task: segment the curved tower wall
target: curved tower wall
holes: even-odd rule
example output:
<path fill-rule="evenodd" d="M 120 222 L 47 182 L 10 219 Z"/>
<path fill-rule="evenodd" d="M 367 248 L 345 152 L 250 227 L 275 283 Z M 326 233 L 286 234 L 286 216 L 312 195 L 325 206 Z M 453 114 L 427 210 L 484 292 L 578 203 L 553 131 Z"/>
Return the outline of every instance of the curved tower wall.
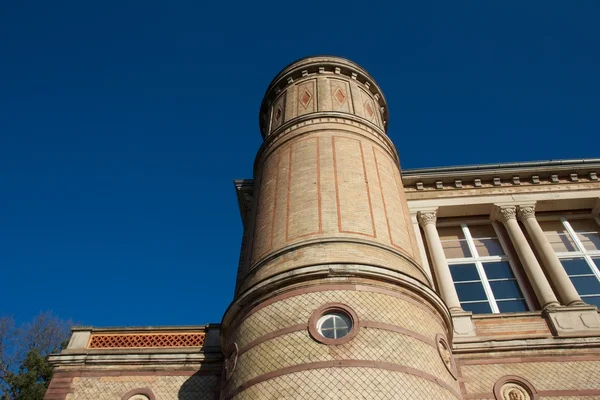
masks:
<path fill-rule="evenodd" d="M 386 134 L 387 106 L 381 91 L 365 70 L 350 61 L 335 57 L 311 57 L 293 63 L 280 72 L 268 88 L 261 108 L 260 125 L 265 140 L 256 158 L 252 218 L 247 228 L 244 259 L 240 265 L 236 297 L 224 317 L 222 339 L 228 361 L 222 397 L 229 399 L 282 398 L 455 399 L 460 397 L 449 346 L 451 330 L 448 311 L 434 291 L 422 268 L 402 185 L 396 149 Z M 329 309 L 344 312 L 353 320 L 353 330 L 345 338 L 329 341 L 320 336 L 316 327 L 318 318 Z"/>

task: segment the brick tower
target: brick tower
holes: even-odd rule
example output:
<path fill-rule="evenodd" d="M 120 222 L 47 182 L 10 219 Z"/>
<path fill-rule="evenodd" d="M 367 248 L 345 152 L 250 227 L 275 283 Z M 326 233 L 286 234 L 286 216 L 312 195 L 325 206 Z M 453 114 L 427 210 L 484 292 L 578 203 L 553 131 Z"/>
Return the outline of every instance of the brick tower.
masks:
<path fill-rule="evenodd" d="M 380 88 L 362 67 L 344 58 L 324 56 L 301 59 L 284 68 L 268 87 L 260 111 L 260 127 L 264 141 L 256 157 L 253 183 L 238 184 L 238 191 L 242 191 L 245 230 L 235 297 L 223 319 L 221 338 L 226 360 L 221 399 L 461 399 L 450 347 L 452 331 L 449 311 L 433 288 L 431 281 L 421 265 L 416 239 L 404 194 L 396 149 L 386 134 L 388 109 Z"/>

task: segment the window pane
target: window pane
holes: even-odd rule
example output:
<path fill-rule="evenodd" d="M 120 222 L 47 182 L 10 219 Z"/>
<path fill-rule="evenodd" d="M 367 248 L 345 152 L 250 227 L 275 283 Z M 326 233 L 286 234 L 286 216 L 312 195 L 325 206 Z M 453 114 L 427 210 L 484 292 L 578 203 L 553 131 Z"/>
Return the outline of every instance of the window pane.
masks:
<path fill-rule="evenodd" d="M 331 330 L 322 330 L 320 333 L 325 337 L 331 339 L 335 339 L 335 332 L 332 328 Z"/>
<path fill-rule="evenodd" d="M 474 283 L 457 283 L 455 284 L 460 301 L 466 301 L 487 300 L 487 297 L 483 288 L 483 285 L 479 282 Z"/>
<path fill-rule="evenodd" d="M 562 259 L 560 260 L 566 271 L 568 275 L 572 275 L 591 274 L 592 272 L 588 264 L 584 258 L 574 258 L 570 259 Z"/>
<path fill-rule="evenodd" d="M 592 296 L 588 297 L 583 297 L 582 300 L 586 303 L 590 304 L 595 305 L 600 308 L 600 296 Z"/>
<path fill-rule="evenodd" d="M 337 315 L 334 315 L 336 329 L 345 329 L 347 330 L 351 324 L 351 322 L 347 316 L 339 314 L 335 314 Z"/>
<path fill-rule="evenodd" d="M 582 243 L 585 249 L 588 251 L 600 250 L 600 227 L 594 219 L 588 219 L 570 220 L 568 221 L 575 232 L 576 232 L 579 239 Z"/>
<path fill-rule="evenodd" d="M 499 239 L 495 238 L 496 239 L 474 239 L 474 243 L 477 250 L 479 256 L 500 256 L 505 254 L 500 243 Z"/>
<path fill-rule="evenodd" d="M 580 295 L 593 294 L 600 294 L 600 284 L 595 276 L 590 276 L 586 277 L 571 277 L 571 280 Z"/>
<path fill-rule="evenodd" d="M 491 308 L 488 302 L 482 302 L 480 303 L 461 303 L 462 308 L 466 311 L 470 311 L 475 314 L 489 313 L 493 313 L 492 312 Z"/>
<path fill-rule="evenodd" d="M 329 329 L 333 329 L 333 318 L 328 318 L 323 321 L 321 325 L 321 329 L 325 330 Z"/>
<path fill-rule="evenodd" d="M 568 234 L 562 222 L 563 221 L 541 221 L 539 223 L 546 235 L 555 252 L 561 252 L 576 251 L 576 247 L 573 241 Z"/>
<path fill-rule="evenodd" d="M 468 246 L 461 227 L 459 225 L 454 227 L 444 227 L 438 228 L 438 233 L 440 237 L 446 258 L 452 259 L 453 258 L 463 258 L 471 256 Z"/>
<path fill-rule="evenodd" d="M 577 234 L 577 236 L 583 245 L 584 248 L 589 251 L 592 250 L 600 250 L 600 233 L 598 233 L 600 228 L 596 222 L 592 219 L 581 219 L 577 220 L 569 221 L 569 222 Z"/>
<path fill-rule="evenodd" d="M 448 241 L 442 242 L 442 244 L 446 258 L 449 259 L 460 258 L 471 257 L 470 251 L 467 244 L 466 240 L 461 240 L 459 241 Z"/>
<path fill-rule="evenodd" d="M 600 269 L 600 258 L 594 258 L 593 261 L 595 263 L 596 267 Z"/>
<path fill-rule="evenodd" d="M 470 281 L 474 280 L 478 281 L 481 279 L 477 271 L 475 264 L 460 264 L 456 265 L 451 265 L 449 266 L 451 273 L 454 282 L 465 281 Z"/>
<path fill-rule="evenodd" d="M 439 227 L 437 228 L 439 236 L 441 241 L 450 240 L 462 240 L 466 239 L 462 230 L 461 226 L 453 226 L 449 227 Z"/>
<path fill-rule="evenodd" d="M 516 280 L 509 280 L 507 281 L 494 281 L 490 282 L 490 285 L 495 298 L 498 300 L 503 299 L 521 298 L 523 297 L 518 287 Z"/>
<path fill-rule="evenodd" d="M 468 227 L 476 248 L 479 256 L 487 256 L 504 255 L 500 242 L 494 229 L 491 224 L 487 224 L 483 225 L 469 225 Z"/>
<path fill-rule="evenodd" d="M 497 304 L 500 311 L 501 312 L 515 312 L 528 311 L 527 306 L 524 300 L 510 300 L 508 301 L 498 301 Z"/>
<path fill-rule="evenodd" d="M 586 250 L 600 250 L 600 227 L 594 219 L 583 219 L 579 220 L 568 220 Z"/>
<path fill-rule="evenodd" d="M 488 279 L 514 278 L 514 275 L 508 261 L 501 261 L 503 262 L 483 263 L 484 270 Z"/>

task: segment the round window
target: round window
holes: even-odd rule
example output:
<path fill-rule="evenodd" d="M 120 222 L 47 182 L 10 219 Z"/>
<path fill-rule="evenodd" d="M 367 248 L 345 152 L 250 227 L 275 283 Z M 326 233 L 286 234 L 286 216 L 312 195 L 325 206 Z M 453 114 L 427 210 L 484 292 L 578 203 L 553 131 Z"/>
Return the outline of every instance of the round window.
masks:
<path fill-rule="evenodd" d="M 344 313 L 338 312 L 331 312 L 322 316 L 317 323 L 317 329 L 320 334 L 326 338 L 331 339 L 338 339 L 347 335 L 352 330 L 352 321 L 350 317 Z"/>
<path fill-rule="evenodd" d="M 308 325 L 308 329 L 311 336 L 314 340 L 327 345 L 336 345 L 345 343 L 351 340 L 357 334 L 359 326 L 359 322 L 357 314 L 349 307 L 340 303 L 327 303 L 314 311 L 310 318 Z"/>

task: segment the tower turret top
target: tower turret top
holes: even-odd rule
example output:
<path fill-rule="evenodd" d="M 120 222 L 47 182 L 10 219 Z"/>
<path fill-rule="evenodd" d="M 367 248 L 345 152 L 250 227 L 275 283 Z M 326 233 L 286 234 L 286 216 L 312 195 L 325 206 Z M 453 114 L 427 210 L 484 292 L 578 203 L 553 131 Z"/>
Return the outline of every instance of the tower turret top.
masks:
<path fill-rule="evenodd" d="M 381 90 L 369 73 L 359 65 L 345 58 L 334 56 L 310 56 L 294 61 L 279 72 L 269 85 L 262 102 L 260 112 L 260 128 L 264 139 L 273 131 L 273 120 L 282 119 L 275 124 L 281 126 L 291 118 L 306 114 L 334 111 L 365 116 L 385 131 L 387 132 L 388 110 L 386 101 Z M 327 97 L 331 97 L 334 106 L 330 109 L 322 104 L 317 105 L 317 92 L 311 93 L 310 89 L 306 91 L 298 90 L 293 100 L 298 102 L 304 112 L 296 113 L 289 115 L 283 107 L 279 111 L 273 106 L 284 94 L 290 86 L 298 86 L 299 81 L 313 80 L 321 76 L 326 77 L 336 77 L 349 82 L 353 82 L 373 100 L 372 106 L 365 100 L 364 104 L 354 105 L 348 104 L 347 108 L 341 107 L 335 107 L 336 103 L 342 107 L 345 101 L 350 102 L 349 93 L 345 92 L 342 86 L 339 94 L 332 85 L 332 93 L 327 93 Z M 353 104 L 359 100 L 352 99 Z M 312 111 L 307 110 L 312 107 Z M 277 113 L 282 113 L 281 117 Z M 357 112 L 360 107 L 361 111 Z"/>

